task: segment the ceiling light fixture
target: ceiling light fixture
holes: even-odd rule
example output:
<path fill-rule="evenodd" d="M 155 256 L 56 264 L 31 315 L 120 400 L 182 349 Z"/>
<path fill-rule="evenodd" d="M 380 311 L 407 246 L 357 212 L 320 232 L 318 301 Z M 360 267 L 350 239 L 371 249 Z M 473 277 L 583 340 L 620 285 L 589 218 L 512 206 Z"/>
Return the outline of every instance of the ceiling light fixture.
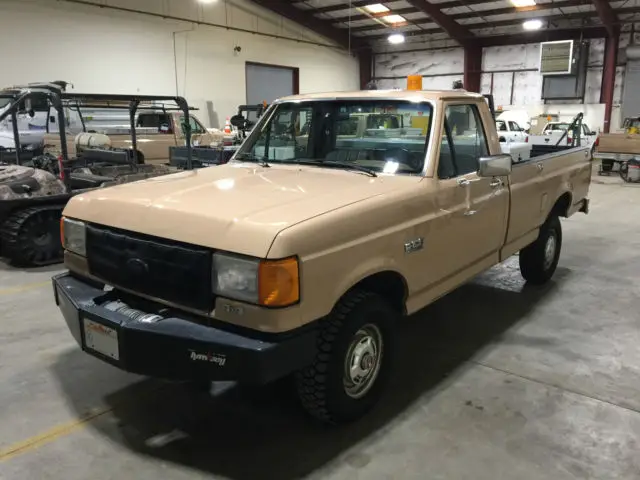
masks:
<path fill-rule="evenodd" d="M 511 0 L 511 2 L 514 6 L 519 8 L 522 7 L 529 7 L 537 5 L 535 0 Z"/>
<path fill-rule="evenodd" d="M 406 22 L 406 19 L 400 15 L 395 14 L 391 14 L 383 17 L 381 19 L 386 22 L 392 24 L 402 23 Z"/>
<path fill-rule="evenodd" d="M 374 14 L 387 12 L 391 11 L 387 7 L 383 5 L 378 3 L 379 4 L 374 4 L 366 6 L 363 8 L 367 11 Z"/>
<path fill-rule="evenodd" d="M 392 44 L 400 44 L 405 42 L 405 38 L 404 34 L 400 33 L 395 33 L 388 36 L 388 42 Z"/>
<path fill-rule="evenodd" d="M 534 30 L 538 30 L 542 27 L 543 23 L 541 20 L 537 19 L 534 19 L 530 20 L 524 21 L 522 25 L 525 30 L 533 31 Z"/>

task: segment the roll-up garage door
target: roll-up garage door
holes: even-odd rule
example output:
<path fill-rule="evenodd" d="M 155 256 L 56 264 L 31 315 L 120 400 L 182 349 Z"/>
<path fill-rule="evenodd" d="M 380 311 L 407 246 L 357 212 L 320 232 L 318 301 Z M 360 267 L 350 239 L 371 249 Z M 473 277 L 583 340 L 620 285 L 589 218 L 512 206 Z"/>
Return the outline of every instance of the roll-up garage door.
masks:
<path fill-rule="evenodd" d="M 259 64 L 251 63 L 246 63 L 246 86 L 247 104 L 251 105 L 261 103 L 265 101 L 269 103 L 278 98 L 298 93 L 297 76 L 297 69 Z"/>

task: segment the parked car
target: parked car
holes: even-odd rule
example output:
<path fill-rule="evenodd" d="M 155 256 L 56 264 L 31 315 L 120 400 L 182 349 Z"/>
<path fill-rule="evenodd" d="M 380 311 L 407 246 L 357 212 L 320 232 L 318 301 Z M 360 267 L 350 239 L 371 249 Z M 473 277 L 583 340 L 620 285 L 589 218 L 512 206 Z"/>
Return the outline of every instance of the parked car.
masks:
<path fill-rule="evenodd" d="M 570 126 L 572 122 L 548 122 L 544 128 L 541 135 L 531 135 L 529 138 L 529 142 L 533 144 L 543 145 L 544 144 L 555 145 L 562 136 L 565 135 L 566 146 L 573 144 L 573 132 L 569 132 L 566 136 L 565 133 Z M 583 146 L 593 147 L 598 136 L 597 132 L 590 129 L 586 124 L 582 123 L 580 129 L 580 145 Z"/>
<path fill-rule="evenodd" d="M 496 129 L 498 133 L 500 142 L 507 143 L 526 143 L 528 135 L 525 132 L 524 128 L 521 128 L 516 122 L 508 120 L 498 120 L 496 122 Z"/>
<path fill-rule="evenodd" d="M 587 211 L 592 166 L 589 148 L 546 147 L 532 148 L 531 159 L 512 165 L 511 157 L 502 153 L 493 117 L 483 96 L 466 92 L 370 91 L 293 96 L 276 101 L 228 164 L 114 187 L 73 197 L 64 210 L 63 231 L 67 272 L 53 278 L 56 301 L 76 342 L 88 354 L 127 372 L 190 381 L 233 380 L 246 383 L 267 383 L 292 374 L 302 404 L 311 415 L 324 422 L 337 423 L 359 418 L 377 402 L 391 374 L 397 331 L 403 316 L 416 312 L 488 268 L 519 252 L 520 272 L 530 284 L 543 284 L 551 278 L 559 261 L 563 236 L 560 218 Z M 398 128 L 382 126 L 383 135 L 341 135 L 342 127 L 357 111 L 402 113 L 403 118 L 426 116 L 432 120 L 420 135 Z M 425 350 L 424 369 L 430 363 Z"/>
<path fill-rule="evenodd" d="M 170 160 L 169 146 L 184 146 L 185 131 L 183 126 L 184 116 L 181 112 L 173 111 L 145 111 L 139 113 L 136 118 L 136 126 L 138 159 L 140 163 L 161 164 L 168 164 Z M 206 129 L 194 114 L 190 114 L 188 119 L 191 129 L 193 146 L 206 146 L 221 143 L 224 137 L 223 133 L 214 129 Z M 93 126 L 90 130 L 107 135 L 110 139 L 112 148 L 131 149 L 131 128 L 126 125 L 113 125 L 109 126 Z M 45 151 L 55 155 L 60 151 L 59 136 L 55 133 L 51 133 L 44 136 Z M 76 146 L 75 135 L 67 134 L 67 147 L 70 156 L 74 156 Z"/>

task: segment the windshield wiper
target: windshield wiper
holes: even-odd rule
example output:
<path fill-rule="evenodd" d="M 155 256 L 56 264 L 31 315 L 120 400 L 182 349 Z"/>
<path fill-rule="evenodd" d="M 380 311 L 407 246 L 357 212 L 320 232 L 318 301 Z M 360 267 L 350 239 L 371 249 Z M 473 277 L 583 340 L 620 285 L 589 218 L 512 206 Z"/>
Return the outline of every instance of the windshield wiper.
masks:
<path fill-rule="evenodd" d="M 333 167 L 345 168 L 350 170 L 362 172 L 374 177 L 378 176 L 375 171 L 366 167 L 355 164 L 354 163 L 328 160 L 308 160 L 296 159 L 290 158 L 292 159 L 279 160 L 278 163 L 285 163 L 309 166 L 328 167 L 326 166 Z"/>
<path fill-rule="evenodd" d="M 369 168 L 356 164 L 348 162 L 327 160 L 318 162 L 321 165 L 331 165 L 344 168 L 353 170 L 363 172 L 373 177 L 378 177 L 377 173 L 373 170 Z"/>
<path fill-rule="evenodd" d="M 256 156 L 249 153 L 236 154 L 235 159 L 254 162 L 263 167 L 267 168 L 271 167 L 270 166 L 269 162 L 268 164 L 265 157 L 260 158 Z"/>

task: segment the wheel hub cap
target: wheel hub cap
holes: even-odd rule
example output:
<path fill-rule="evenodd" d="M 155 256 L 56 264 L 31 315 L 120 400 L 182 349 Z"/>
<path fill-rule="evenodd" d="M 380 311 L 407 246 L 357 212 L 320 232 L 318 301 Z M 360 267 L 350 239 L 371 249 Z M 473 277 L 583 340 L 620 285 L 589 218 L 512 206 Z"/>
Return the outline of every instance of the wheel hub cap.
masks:
<path fill-rule="evenodd" d="M 361 328 L 354 336 L 349 346 L 345 360 L 344 385 L 345 391 L 351 398 L 359 398 L 365 395 L 373 385 L 378 375 L 380 369 L 383 343 L 381 332 L 377 326 L 370 324 Z"/>
<path fill-rule="evenodd" d="M 555 256 L 556 244 L 556 240 L 555 235 L 550 235 L 546 242 L 544 252 L 544 267 L 547 271 L 551 266 L 554 260 Z"/>

